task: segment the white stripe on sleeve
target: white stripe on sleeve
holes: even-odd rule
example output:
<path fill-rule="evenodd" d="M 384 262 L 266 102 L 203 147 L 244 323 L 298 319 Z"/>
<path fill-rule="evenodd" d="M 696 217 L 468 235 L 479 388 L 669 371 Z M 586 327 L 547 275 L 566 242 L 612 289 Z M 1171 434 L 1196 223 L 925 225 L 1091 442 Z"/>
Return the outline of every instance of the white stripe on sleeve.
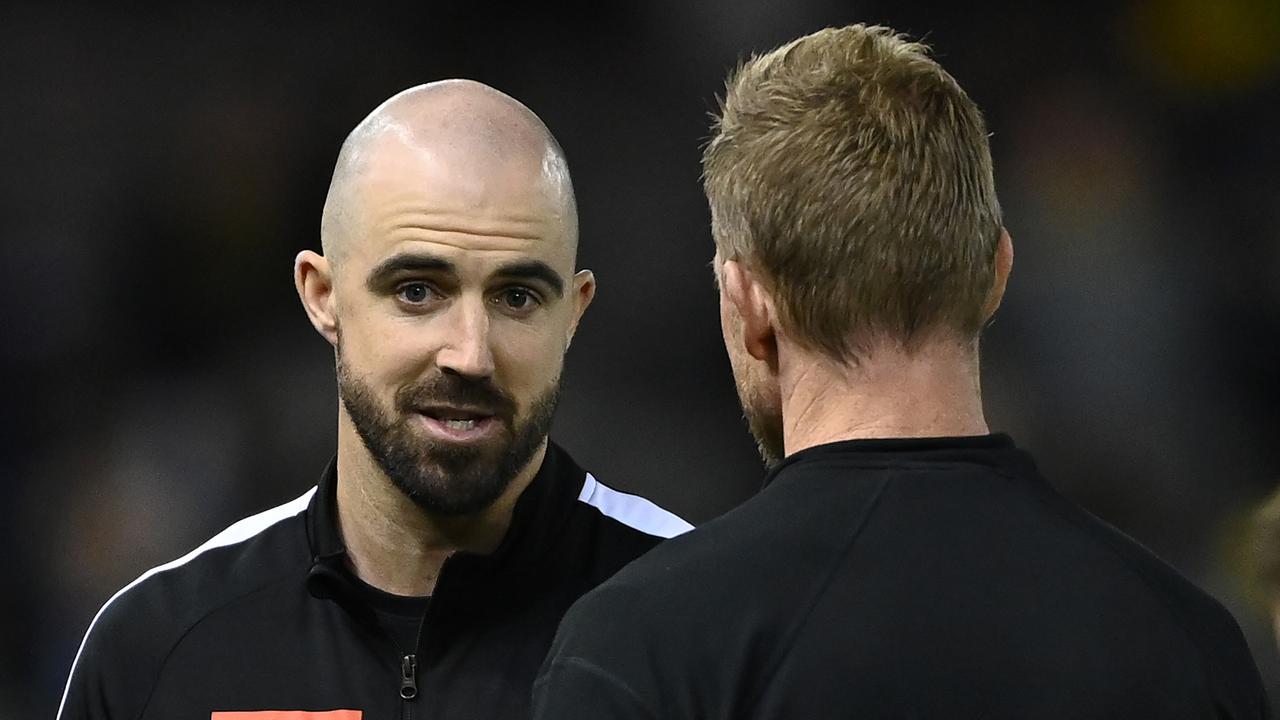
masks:
<path fill-rule="evenodd" d="M 150 569 L 111 596 L 95 615 L 86 631 L 73 662 L 56 717 L 61 718 L 77 665 L 93 627 L 104 612 L 117 598 L 154 575 L 184 565 L 206 551 L 239 543 L 248 540 L 264 531 L 276 523 L 297 515 L 306 509 L 317 489 L 314 487 L 302 496 L 284 504 L 242 519 L 229 526 L 189 553 L 173 561 Z"/>
<path fill-rule="evenodd" d="M 691 530 L 693 526 L 681 518 L 644 498 L 615 490 L 597 481 L 594 476 L 588 473 L 578 499 L 583 502 L 596 508 L 603 514 L 637 530 L 652 535 L 665 538 L 670 538 Z"/>

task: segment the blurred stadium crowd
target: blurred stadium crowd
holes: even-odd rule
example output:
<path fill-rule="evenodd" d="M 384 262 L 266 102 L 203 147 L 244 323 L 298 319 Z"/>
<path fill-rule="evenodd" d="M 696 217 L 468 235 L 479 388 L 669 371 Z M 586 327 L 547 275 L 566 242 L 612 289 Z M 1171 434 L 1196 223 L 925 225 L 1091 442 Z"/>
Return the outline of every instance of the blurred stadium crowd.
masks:
<path fill-rule="evenodd" d="M 604 481 L 648 495 L 697 522 L 719 514 L 755 491 L 763 474 L 741 419 L 720 340 L 709 262 L 713 250 L 698 175 L 700 144 L 725 73 L 740 57 L 825 25 L 878 21 L 924 39 L 987 113 L 1001 197 L 1018 256 L 1006 301 L 983 346 L 988 419 L 1035 453 L 1045 474 L 1070 496 L 1150 547 L 1222 600 L 1244 625 L 1275 702 L 1280 696 L 1280 657 L 1249 573 L 1248 513 L 1280 479 L 1280 4 L 1267 0 L 956 4 L 824 1 L 701 3 L 662 0 L 560 14 L 544 8 L 507 16 L 490 8 L 310 4 L 306 9 L 176 4 L 137 9 L 9 2 L 0 9 L 0 299 L 4 320 L 0 359 L 11 397 L 0 440 L 0 527 L 12 574 L 0 601 L 0 718 L 51 717 L 81 636 L 96 610 L 114 591 L 150 567 L 178 556 L 240 516 L 294 497 L 316 479 L 333 449 L 332 355 L 302 317 L 289 275 L 296 250 L 317 246 L 320 209 L 338 147 L 349 128 L 382 99 L 407 86 L 444 77 L 473 77 L 514 95 L 542 116 L 567 150 L 582 217 L 581 265 L 595 270 L 601 289 L 571 351 L 555 436 Z"/>

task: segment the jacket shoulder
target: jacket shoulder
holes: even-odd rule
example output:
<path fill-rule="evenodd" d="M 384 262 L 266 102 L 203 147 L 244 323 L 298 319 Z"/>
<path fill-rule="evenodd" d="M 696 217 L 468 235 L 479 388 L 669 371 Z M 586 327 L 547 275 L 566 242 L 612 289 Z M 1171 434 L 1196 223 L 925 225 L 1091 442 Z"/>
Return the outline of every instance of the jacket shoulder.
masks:
<path fill-rule="evenodd" d="M 1170 616 L 1199 652 L 1207 681 L 1221 706 L 1230 709 L 1230 717 L 1255 717 L 1267 705 L 1260 677 L 1242 630 L 1230 612 L 1219 601 L 1134 539 L 1081 509 L 1082 523 L 1092 529 L 1094 537 L 1107 547 L 1169 612 Z"/>
<path fill-rule="evenodd" d="M 590 585 L 594 586 L 665 541 L 691 530 L 693 526 L 675 514 L 642 497 L 617 490 L 599 481 L 591 474 L 583 471 L 578 480 L 581 484 L 569 513 L 563 537 L 582 553 L 582 561 L 587 563 Z"/>
<path fill-rule="evenodd" d="M 659 540 L 671 538 L 691 530 L 693 526 L 681 517 L 640 496 L 619 491 L 599 481 L 591 473 L 587 473 L 577 500 L 588 506 L 605 518 L 607 525 L 619 528 L 621 532 L 636 532 Z"/>
<path fill-rule="evenodd" d="M 315 492 L 314 488 L 297 499 L 236 522 L 180 558 L 148 570 L 111 596 L 92 619 L 74 660 L 59 709 L 57 720 L 118 718 L 132 720 L 141 714 L 170 652 L 194 626 L 213 611 L 277 579 L 292 567 L 304 574 L 308 566 L 307 538 L 303 516 Z"/>

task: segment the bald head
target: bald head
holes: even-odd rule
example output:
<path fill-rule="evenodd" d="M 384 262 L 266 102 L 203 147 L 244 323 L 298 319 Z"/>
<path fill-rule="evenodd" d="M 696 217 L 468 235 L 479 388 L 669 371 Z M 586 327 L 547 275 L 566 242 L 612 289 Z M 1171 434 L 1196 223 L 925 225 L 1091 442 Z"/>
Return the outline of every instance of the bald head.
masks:
<path fill-rule="evenodd" d="M 514 98 L 483 84 L 468 80 L 444 80 L 410 88 L 386 100 L 352 130 L 341 148 L 325 203 L 321 227 L 322 250 L 332 263 L 341 259 L 353 237 L 358 237 L 365 198 L 380 170 L 418 165 L 431 168 L 437 178 L 444 178 L 467 202 L 484 203 L 484 189 L 498 179 L 527 181 L 530 192 L 545 200 L 546 210 L 560 229 L 571 253 L 576 255 L 577 221 L 575 198 L 563 151 L 551 132 L 533 112 Z"/>

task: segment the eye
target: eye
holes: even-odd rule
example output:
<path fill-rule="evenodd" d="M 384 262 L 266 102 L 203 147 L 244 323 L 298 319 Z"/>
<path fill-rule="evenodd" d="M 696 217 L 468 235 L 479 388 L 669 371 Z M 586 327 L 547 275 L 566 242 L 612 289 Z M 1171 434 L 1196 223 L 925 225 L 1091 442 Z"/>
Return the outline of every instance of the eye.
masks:
<path fill-rule="evenodd" d="M 431 287 L 425 283 L 420 282 L 408 282 L 401 285 L 397 288 L 396 293 L 398 298 L 407 303 L 416 305 L 424 303 L 431 299 L 435 294 Z"/>
<path fill-rule="evenodd" d="M 495 299 L 504 309 L 517 312 L 527 312 L 532 310 L 541 302 L 532 290 L 522 287 L 513 287 L 503 290 Z"/>

